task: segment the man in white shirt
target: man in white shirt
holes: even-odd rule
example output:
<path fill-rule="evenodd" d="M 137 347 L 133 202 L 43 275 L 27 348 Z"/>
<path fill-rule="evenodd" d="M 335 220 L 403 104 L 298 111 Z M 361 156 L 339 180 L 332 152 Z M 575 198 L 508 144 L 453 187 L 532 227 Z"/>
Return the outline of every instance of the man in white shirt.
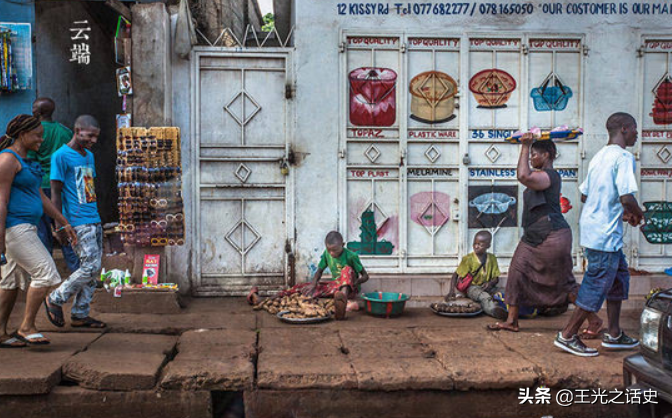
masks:
<path fill-rule="evenodd" d="M 557 336 L 554 343 L 557 347 L 579 356 L 589 357 L 598 355 L 597 350 L 585 346 L 577 334 L 581 325 L 591 312 L 598 312 L 606 298 L 607 304 L 608 329 L 603 338 L 602 347 L 616 349 L 629 349 L 639 346 L 639 341 L 626 335 L 620 327 L 619 321 L 622 301 L 627 299 L 630 279 L 627 262 L 623 253 L 623 220 L 634 226 L 641 224 L 643 213 L 633 194 L 638 191 L 635 173 L 636 165 L 634 156 L 624 148 L 635 145 L 638 136 L 636 119 L 626 113 L 615 113 L 608 118 L 606 125 L 610 141 L 591 160 L 586 178 L 580 187 L 584 204 L 580 219 L 580 243 L 584 250 L 588 265 L 575 303 L 576 307 L 567 325 Z"/>

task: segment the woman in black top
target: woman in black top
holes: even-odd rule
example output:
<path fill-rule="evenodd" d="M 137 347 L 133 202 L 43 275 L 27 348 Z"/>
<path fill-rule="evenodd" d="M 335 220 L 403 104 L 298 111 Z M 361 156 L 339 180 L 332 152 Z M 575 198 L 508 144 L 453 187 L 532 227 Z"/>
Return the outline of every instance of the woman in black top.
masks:
<path fill-rule="evenodd" d="M 518 314 L 520 306 L 564 311 L 579 289 L 573 274 L 572 245 L 572 232 L 561 212 L 560 197 L 562 182 L 560 176 L 552 165 L 558 153 L 555 144 L 549 140 L 534 142 L 533 134 L 529 133 L 521 138 L 522 146 L 517 169 L 517 177 L 520 183 L 527 187 L 523 194 L 523 210 L 522 223 L 524 234 L 513 256 L 508 273 L 505 296 L 506 303 L 510 306 L 507 322 L 492 324 L 488 328 L 492 330 L 506 330 L 515 332 L 519 331 Z M 599 331 L 600 324 L 596 324 Z"/>

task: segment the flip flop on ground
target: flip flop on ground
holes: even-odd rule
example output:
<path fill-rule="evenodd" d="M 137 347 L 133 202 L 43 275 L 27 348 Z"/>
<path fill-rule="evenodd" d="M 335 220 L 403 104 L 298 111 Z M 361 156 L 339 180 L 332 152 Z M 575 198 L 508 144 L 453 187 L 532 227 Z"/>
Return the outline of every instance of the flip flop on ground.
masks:
<path fill-rule="evenodd" d="M 6 339 L 5 340 L 0 342 L 0 348 L 23 348 L 27 346 L 26 342 L 24 341 L 22 337 L 19 336 L 15 333 L 8 336 L 10 337 Z"/>
<path fill-rule="evenodd" d="M 50 322 L 55 326 L 60 328 L 64 326 L 65 322 L 62 307 L 57 305 L 52 305 L 49 301 L 47 296 L 44 301 L 44 305 L 46 314 Z"/>
<path fill-rule="evenodd" d="M 50 344 L 50 341 L 42 334 L 38 332 L 39 333 L 34 333 L 24 336 L 22 335 L 17 332 L 16 335 L 18 337 L 27 343 L 31 345 L 46 345 Z"/>
<path fill-rule="evenodd" d="M 71 326 L 74 327 L 101 328 L 105 328 L 106 324 L 103 322 L 87 316 L 86 318 L 79 318 L 71 317 Z"/>
<path fill-rule="evenodd" d="M 503 323 L 497 322 L 498 323 L 488 325 L 486 328 L 491 331 L 499 331 L 503 330 L 513 332 L 519 332 L 519 328 L 516 326 L 511 325 L 507 323 Z"/>

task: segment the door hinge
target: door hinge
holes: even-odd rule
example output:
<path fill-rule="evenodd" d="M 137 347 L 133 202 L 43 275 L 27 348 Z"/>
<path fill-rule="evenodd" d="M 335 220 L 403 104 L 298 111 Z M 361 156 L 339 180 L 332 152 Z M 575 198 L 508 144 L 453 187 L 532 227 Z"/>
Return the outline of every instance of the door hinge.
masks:
<path fill-rule="evenodd" d="M 285 99 L 289 100 L 293 98 L 295 92 L 292 83 L 287 83 L 285 86 Z"/>
<path fill-rule="evenodd" d="M 639 161 L 640 159 L 640 151 L 635 151 L 634 154 L 636 161 Z"/>
<path fill-rule="evenodd" d="M 524 55 L 528 55 L 529 53 L 529 46 L 527 45 L 522 45 L 521 50 L 522 54 Z"/>
<path fill-rule="evenodd" d="M 581 150 L 580 155 L 581 159 L 585 159 L 586 157 L 586 152 L 585 150 Z"/>
<path fill-rule="evenodd" d="M 340 42 L 338 48 L 340 53 L 344 53 L 346 48 L 346 46 L 345 42 Z"/>
<path fill-rule="evenodd" d="M 635 258 L 639 258 L 639 256 L 638 247 L 633 247 L 632 252 L 632 257 Z"/>
<path fill-rule="evenodd" d="M 588 56 L 589 54 L 590 49 L 586 44 L 582 45 L 582 52 L 584 56 Z"/>
<path fill-rule="evenodd" d="M 468 165 L 472 162 L 471 161 L 468 153 L 465 153 L 463 157 L 462 161 L 464 165 Z"/>
<path fill-rule="evenodd" d="M 345 158 L 347 153 L 346 149 L 342 149 L 338 151 L 339 158 Z"/>
<path fill-rule="evenodd" d="M 400 257 L 405 259 L 407 256 L 407 252 L 403 249 L 399 251 L 399 253 Z"/>
<path fill-rule="evenodd" d="M 643 45 L 636 49 L 638 58 L 642 58 L 644 56 L 645 52 L 645 46 Z"/>
<path fill-rule="evenodd" d="M 400 149 L 400 167 L 404 166 L 404 159 L 406 158 L 407 154 L 407 153 L 406 149 L 402 149 L 401 151 Z"/>
<path fill-rule="evenodd" d="M 406 53 L 407 49 L 407 47 L 406 43 L 402 43 L 400 47 L 400 52 L 402 53 Z"/>

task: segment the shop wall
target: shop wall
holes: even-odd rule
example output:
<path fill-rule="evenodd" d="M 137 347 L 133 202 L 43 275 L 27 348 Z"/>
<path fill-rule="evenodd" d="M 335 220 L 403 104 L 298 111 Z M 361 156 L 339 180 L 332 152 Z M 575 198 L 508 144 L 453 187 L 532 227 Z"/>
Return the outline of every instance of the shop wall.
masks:
<path fill-rule="evenodd" d="M 191 166 L 191 151 L 192 153 L 190 127 L 191 111 L 190 100 L 191 96 L 190 61 L 181 58 L 172 51 L 171 56 L 171 69 L 173 88 L 172 87 L 173 125 L 179 127 L 181 131 L 182 161 L 182 169 L 183 173 L 182 180 L 182 191 L 184 204 L 185 226 L 185 246 L 166 247 L 167 260 L 169 264 L 167 271 L 170 282 L 177 283 L 181 293 L 189 293 L 191 286 L 191 258 L 192 250 L 190 245 L 192 234 L 196 232 L 191 229 L 193 212 L 191 204 L 193 197 L 192 184 L 194 172 Z M 171 32 L 174 36 L 177 14 L 171 14 Z"/>
<path fill-rule="evenodd" d="M 350 30 L 373 35 L 412 33 L 424 36 L 479 34 L 500 35 L 505 32 L 544 34 L 585 34 L 585 40 L 590 49 L 586 58 L 585 90 L 584 147 L 587 157 L 581 161 L 585 171 L 591 158 L 607 141 L 604 125 L 608 116 L 617 111 L 625 111 L 639 117 L 641 98 L 638 76 L 640 62 L 637 53 L 642 33 L 672 33 L 669 29 L 669 15 L 637 15 L 632 13 L 634 2 L 627 2 L 630 12 L 626 15 L 613 14 L 603 15 L 566 15 L 566 6 L 570 1 L 555 2 L 564 10 L 560 16 L 541 12 L 544 2 L 534 1 L 535 12 L 532 16 L 520 15 L 505 16 L 479 13 L 478 4 L 474 14 L 465 16 L 396 14 L 393 1 L 380 1 L 374 5 L 390 6 L 388 15 L 368 14 L 350 14 L 349 3 L 344 3 L 345 14 L 339 15 L 338 1 L 295 0 L 296 26 L 295 32 L 297 93 L 296 98 L 297 125 L 294 146 L 296 150 L 307 155 L 296 169 L 297 281 L 307 277 L 322 248 L 325 234 L 332 229 L 338 229 L 342 216 L 339 212 L 340 201 L 345 198 L 339 171 L 339 114 L 347 110 L 348 103 L 341 103 L 339 87 L 343 81 L 339 77 L 341 30 Z M 470 243 L 464 238 L 460 244 L 461 255 L 470 250 Z M 466 103 L 468 92 L 462 92 L 462 103 Z M 406 82 L 397 88 L 408 89 Z M 466 197 L 466 189 L 460 193 Z"/>
<path fill-rule="evenodd" d="M 118 219 L 117 200 L 118 195 L 115 176 L 116 154 L 115 136 L 116 126 L 115 115 L 121 112 L 122 104 L 117 92 L 116 86 L 113 38 L 118 16 L 102 2 L 62 1 L 37 1 L 36 6 L 36 13 L 37 96 L 51 97 L 56 103 L 55 119 L 72 129 L 75 119 L 82 114 L 92 114 L 101 124 L 101 135 L 94 151 L 97 172 L 96 187 L 98 198 L 98 205 L 103 223 L 116 221 Z M 87 43 L 91 52 L 89 65 L 70 62 L 72 45 L 82 41 L 72 41 L 70 28 L 81 27 L 73 22 L 87 20 L 91 29 Z"/>
<path fill-rule="evenodd" d="M 0 96 L 0 133 L 4 134 L 7 123 L 18 114 L 23 113 L 31 114 L 32 103 L 35 98 L 35 48 L 33 48 L 33 85 L 31 90 L 22 91 L 10 94 Z M 0 3 L 0 22 L 31 23 L 31 34 L 35 32 L 35 10 L 34 3 L 30 2 L 26 3 L 18 3 L 2 0 Z"/>

